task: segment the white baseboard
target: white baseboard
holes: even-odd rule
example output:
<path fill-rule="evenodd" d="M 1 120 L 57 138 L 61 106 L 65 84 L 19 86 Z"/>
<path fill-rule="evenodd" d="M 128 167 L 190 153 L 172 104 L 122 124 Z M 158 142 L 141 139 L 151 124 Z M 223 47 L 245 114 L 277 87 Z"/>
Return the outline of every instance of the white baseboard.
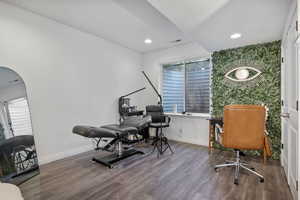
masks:
<path fill-rule="evenodd" d="M 85 152 L 93 150 L 93 146 L 91 145 L 85 145 L 80 147 L 71 149 L 67 151 L 61 152 L 51 155 L 47 156 L 43 158 L 39 158 L 39 165 L 47 164 L 48 163 L 58 160 L 68 157 L 72 156 Z"/>
<path fill-rule="evenodd" d="M 188 143 L 196 145 L 208 147 L 207 141 L 205 142 L 199 140 L 195 140 L 187 138 L 170 137 L 169 137 L 168 138 L 169 140 L 173 140 L 179 142 Z"/>
<path fill-rule="evenodd" d="M 175 134 L 170 134 L 166 133 L 166 135 L 169 140 L 173 140 L 179 142 L 188 143 L 197 145 L 204 146 L 208 147 L 208 138 L 206 139 L 207 138 L 200 139 L 202 140 L 188 137 L 184 136 L 186 137 L 177 137 L 173 135 Z M 155 136 L 155 129 L 150 129 L 150 136 Z"/>

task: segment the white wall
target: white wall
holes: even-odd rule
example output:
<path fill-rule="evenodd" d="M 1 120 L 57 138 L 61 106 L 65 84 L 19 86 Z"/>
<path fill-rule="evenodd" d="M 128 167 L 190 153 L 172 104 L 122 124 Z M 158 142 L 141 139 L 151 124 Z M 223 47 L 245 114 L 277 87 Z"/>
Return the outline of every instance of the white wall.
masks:
<path fill-rule="evenodd" d="M 147 53 L 143 55 L 143 69 L 149 76 L 155 86 L 160 90 L 162 64 L 167 63 L 185 60 L 193 58 L 205 58 L 210 56 L 210 53 L 203 49 L 199 44 L 195 43 L 189 43 L 189 44 L 178 46 L 164 50 Z M 208 146 L 208 135 L 209 137 L 207 116 L 198 117 L 192 116 L 176 116 L 172 116 L 171 127 L 166 130 L 167 137 L 174 140 Z M 155 104 L 159 101 L 156 95 L 149 84 L 145 81 L 145 85 L 147 85 L 147 89 L 143 97 L 142 101 L 145 105 L 150 104 Z"/>
<path fill-rule="evenodd" d="M 26 97 L 26 91 L 25 86 L 22 82 L 21 84 L 12 85 L 8 87 L 4 88 L 0 88 L 0 102 L 8 101 L 13 100 L 19 98 Z"/>
<path fill-rule="evenodd" d="M 98 125 L 116 122 L 118 118 L 117 109 L 117 97 L 144 86 L 140 72 L 141 55 L 97 37 L 82 32 L 4 3 L 0 3 L 0 65 L 14 70 L 23 78 L 27 88 L 27 92 L 32 116 L 33 128 L 36 140 L 38 154 L 41 164 L 57 159 L 91 149 L 90 141 L 72 134 L 72 127 L 77 124 Z M 143 94 L 137 94 L 134 99 L 138 99 Z"/>

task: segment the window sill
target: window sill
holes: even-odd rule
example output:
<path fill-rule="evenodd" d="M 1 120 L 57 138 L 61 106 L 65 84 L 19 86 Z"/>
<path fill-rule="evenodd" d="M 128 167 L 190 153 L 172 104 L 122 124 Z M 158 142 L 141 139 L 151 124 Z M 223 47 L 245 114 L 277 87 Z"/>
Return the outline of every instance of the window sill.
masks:
<path fill-rule="evenodd" d="M 163 113 L 170 116 L 186 117 L 197 118 L 209 118 L 212 116 L 208 113 L 206 114 L 204 113 L 189 113 L 181 114 L 183 113 L 178 113 L 166 112 L 168 113 Z"/>

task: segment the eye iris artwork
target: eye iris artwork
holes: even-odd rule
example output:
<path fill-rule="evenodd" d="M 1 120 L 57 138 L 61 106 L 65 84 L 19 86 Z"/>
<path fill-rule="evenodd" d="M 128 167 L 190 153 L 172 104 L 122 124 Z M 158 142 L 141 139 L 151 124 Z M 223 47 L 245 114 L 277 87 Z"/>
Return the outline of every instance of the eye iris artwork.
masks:
<path fill-rule="evenodd" d="M 254 61 L 245 59 L 241 59 L 233 62 L 228 63 L 227 65 L 223 66 L 223 74 L 224 72 L 223 78 L 224 76 L 222 83 L 229 87 L 235 88 L 237 87 L 239 88 L 256 87 L 260 85 L 260 84 L 264 79 L 264 72 L 266 67 L 264 63 L 260 61 Z"/>
<path fill-rule="evenodd" d="M 249 76 L 249 70 L 248 70 L 244 68 L 240 68 L 242 69 L 237 69 L 235 73 L 235 77 L 239 80 L 246 80 Z"/>
<path fill-rule="evenodd" d="M 256 78 L 262 73 L 261 71 L 257 69 L 252 67 L 243 66 L 241 67 L 233 68 L 233 69 L 229 71 L 225 74 L 225 78 L 226 78 L 234 82 L 244 82 L 252 80 Z"/>

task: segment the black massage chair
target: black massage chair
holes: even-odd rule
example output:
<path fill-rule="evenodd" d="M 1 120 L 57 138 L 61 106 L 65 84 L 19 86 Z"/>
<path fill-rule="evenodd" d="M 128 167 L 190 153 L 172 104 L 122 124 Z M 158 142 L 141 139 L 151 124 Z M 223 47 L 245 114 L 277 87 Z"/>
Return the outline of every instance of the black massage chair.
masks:
<path fill-rule="evenodd" d="M 104 165 L 112 169 L 114 163 L 134 155 L 139 154 L 144 154 L 144 152 L 137 150 L 133 148 L 124 148 L 123 144 L 129 145 L 141 141 L 140 136 L 144 139 L 148 138 L 148 133 L 147 129 L 151 121 L 151 116 L 142 117 L 144 116 L 133 116 L 125 119 L 119 124 L 115 124 L 107 125 L 99 127 L 85 126 L 75 126 L 73 129 L 73 133 L 78 135 L 96 140 L 96 146 L 95 150 L 104 150 L 113 153 L 101 158 L 93 158 L 93 161 Z"/>

